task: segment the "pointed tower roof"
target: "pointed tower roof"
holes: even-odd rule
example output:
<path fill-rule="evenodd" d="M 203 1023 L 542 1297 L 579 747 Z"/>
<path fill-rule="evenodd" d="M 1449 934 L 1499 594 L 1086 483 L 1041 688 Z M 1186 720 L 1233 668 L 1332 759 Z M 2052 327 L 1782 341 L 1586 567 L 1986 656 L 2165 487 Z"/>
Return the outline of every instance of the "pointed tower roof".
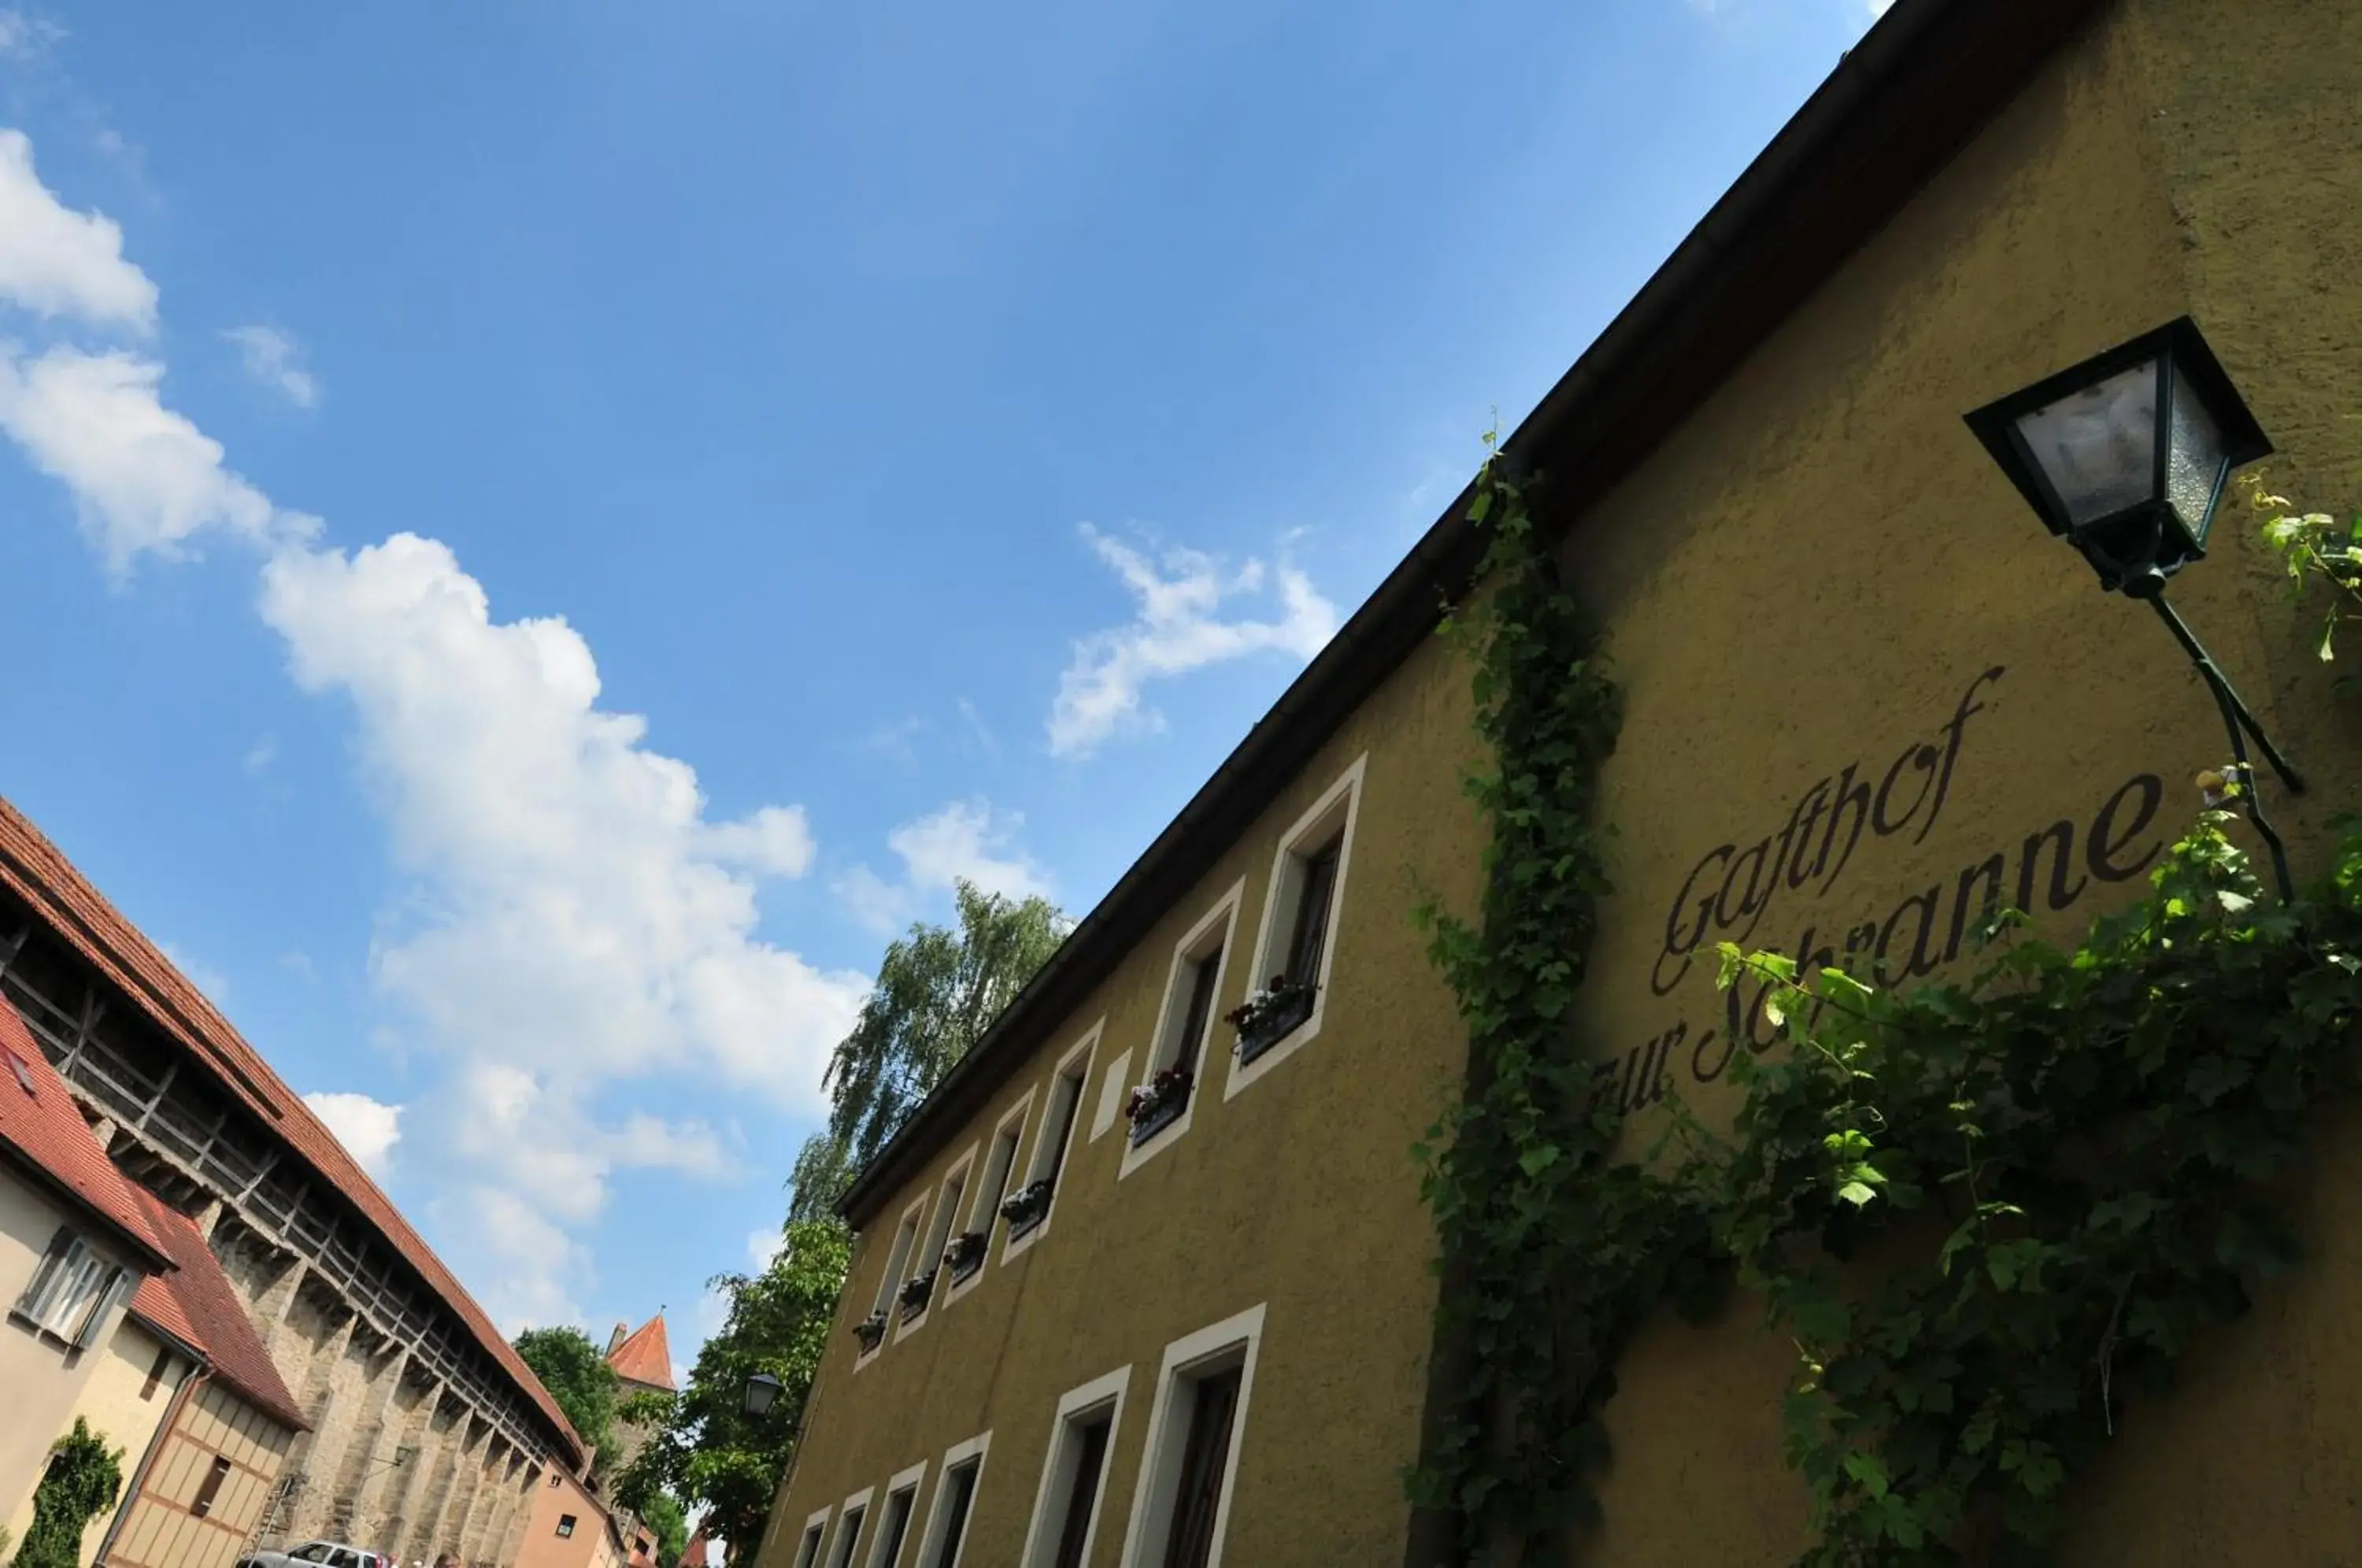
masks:
<path fill-rule="evenodd" d="M 679 1391 L 673 1380 L 666 1326 L 661 1309 L 646 1322 L 621 1341 L 607 1355 L 607 1362 L 626 1384 L 672 1393 Z"/>

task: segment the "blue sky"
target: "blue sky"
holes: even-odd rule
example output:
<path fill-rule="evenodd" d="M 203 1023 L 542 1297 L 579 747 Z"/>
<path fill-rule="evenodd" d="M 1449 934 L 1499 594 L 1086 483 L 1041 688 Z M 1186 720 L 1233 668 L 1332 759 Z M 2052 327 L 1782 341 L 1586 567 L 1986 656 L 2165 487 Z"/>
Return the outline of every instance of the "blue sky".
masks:
<path fill-rule="evenodd" d="M 526 0 L 480 6 L 169 6 L 90 0 L 0 13 L 0 513 L 14 678 L 0 685 L 1 788 L 189 970 L 357 1150 L 503 1324 L 671 1316 L 683 1359 L 711 1321 L 702 1285 L 775 1231 L 786 1167 L 819 1110 L 819 1066 L 897 924 L 945 913 L 955 874 L 1087 909 L 1425 526 L 1473 466 L 1480 432 L 1529 408 L 1872 20 L 1868 0 L 1042 5 L 1032 8 Z"/>

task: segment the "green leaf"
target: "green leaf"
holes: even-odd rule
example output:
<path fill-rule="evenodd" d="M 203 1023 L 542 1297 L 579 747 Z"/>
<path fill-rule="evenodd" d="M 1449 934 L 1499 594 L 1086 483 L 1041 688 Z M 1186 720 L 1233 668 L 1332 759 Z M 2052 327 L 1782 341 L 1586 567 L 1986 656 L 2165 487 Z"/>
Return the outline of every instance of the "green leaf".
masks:
<path fill-rule="evenodd" d="M 1554 1145 L 1543 1144 L 1526 1149 L 1518 1156 L 1518 1163 L 1528 1177 L 1536 1177 L 1558 1163 L 1562 1157 L 1562 1151 Z"/>

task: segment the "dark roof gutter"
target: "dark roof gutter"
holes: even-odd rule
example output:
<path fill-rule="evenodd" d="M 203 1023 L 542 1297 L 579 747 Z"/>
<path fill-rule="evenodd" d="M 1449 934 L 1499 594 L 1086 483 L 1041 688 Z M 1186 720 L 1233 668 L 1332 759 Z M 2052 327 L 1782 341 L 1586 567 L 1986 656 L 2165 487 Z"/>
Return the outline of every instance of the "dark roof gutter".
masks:
<path fill-rule="evenodd" d="M 1572 527 L 1584 498 L 1596 498 L 1632 469 L 1843 261 L 1956 153 L 2103 0 L 1898 0 L 1503 445 L 1507 458 L 1554 481 L 1540 501 L 1553 527 Z M 1418 542 L 859 1176 L 837 1210 L 860 1227 L 1075 1009 L 1350 716 L 1435 628 L 1440 605 L 1468 587 L 1483 546 L 1463 517 L 1472 494 L 1464 488 Z"/>

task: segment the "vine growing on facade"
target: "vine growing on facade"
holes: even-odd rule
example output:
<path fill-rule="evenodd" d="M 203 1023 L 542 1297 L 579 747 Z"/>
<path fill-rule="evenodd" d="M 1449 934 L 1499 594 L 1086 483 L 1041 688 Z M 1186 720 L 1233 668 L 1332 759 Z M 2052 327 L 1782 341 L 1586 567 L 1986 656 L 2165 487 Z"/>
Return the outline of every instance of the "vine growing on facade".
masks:
<path fill-rule="evenodd" d="M 77 1568 L 84 1532 L 91 1520 L 116 1501 L 121 1488 L 123 1450 L 112 1448 L 77 1415 L 71 1430 L 51 1445 L 50 1459 L 34 1494 L 34 1518 L 13 1561 L 14 1568 Z"/>
<path fill-rule="evenodd" d="M 1667 1297 L 1700 1300 L 1706 1286 L 1707 1215 L 1693 1197 L 1640 1165 L 1614 1158 L 1618 1133 L 1612 1108 L 1592 1104 L 1593 1060 L 1570 1032 L 1570 1007 L 1584 978 L 1597 900 L 1608 889 L 1594 814 L 1598 771 L 1615 746 L 1620 702 L 1528 509 L 1526 491 L 1496 456 L 1480 472 L 1469 517 L 1488 537 L 1477 596 L 1446 624 L 1469 655 L 1485 760 L 1465 783 L 1489 830 L 1481 912 L 1473 922 L 1425 902 L 1418 914 L 1471 1037 L 1468 1091 L 1422 1143 L 1423 1191 L 1441 1241 L 1444 1319 L 1469 1353 L 1465 1403 L 1443 1420 L 1409 1479 L 1414 1501 L 1464 1519 L 1470 1551 L 1512 1561 L 1589 1511 L 1592 1476 L 1606 1452 L 1599 1410 L 1613 1392 L 1615 1358 L 1633 1327 Z"/>
<path fill-rule="evenodd" d="M 2300 1259 L 2286 1189 L 2316 1107 L 2362 1088 L 2362 832 L 2347 834 L 2320 885 L 2293 905 L 2269 899 L 2232 841 L 2229 812 L 2208 809 L 2159 861 L 2145 900 L 2099 921 L 2070 952 L 2025 936 L 2019 915 L 1999 915 L 1967 978 L 1883 990 L 1834 967 L 1803 974 L 1786 956 L 1723 948 L 1723 982 L 1760 981 L 1772 1043 L 1733 1057 L 1736 1112 L 1712 1127 L 1681 1106 L 1662 1125 L 1676 1143 L 1640 1151 L 1590 1093 L 1593 1066 L 1570 1014 L 1606 881 L 1594 815 L 1598 771 L 1614 745 L 1617 704 L 1513 480 L 1489 463 L 1471 518 L 1489 534 L 1480 595 L 1451 628 L 1470 653 L 1485 765 L 1468 783 L 1491 833 L 1482 908 L 1473 922 L 1425 905 L 1418 913 L 1471 1035 L 1468 1090 L 1419 1151 L 1443 1253 L 1442 1315 L 1468 1354 L 1467 1403 L 1440 1426 L 1411 1480 L 1414 1499 L 1462 1518 L 1472 1557 L 1515 1562 L 1588 1518 L 1617 1355 L 1650 1312 L 1705 1305 L 1729 1268 L 1799 1357 L 1783 1410 L 1787 1461 L 1807 1485 L 1811 1527 L 1799 1568 L 1992 1567 L 2048 1562 L 2070 1480 L 2100 1456 L 2141 1395 L 2166 1391 L 2197 1331 L 2244 1313 L 2257 1287 Z M 2341 595 L 2323 635 L 2362 605 L 2361 536 L 2258 492 L 2268 537 L 2301 583 L 2324 579 Z"/>

